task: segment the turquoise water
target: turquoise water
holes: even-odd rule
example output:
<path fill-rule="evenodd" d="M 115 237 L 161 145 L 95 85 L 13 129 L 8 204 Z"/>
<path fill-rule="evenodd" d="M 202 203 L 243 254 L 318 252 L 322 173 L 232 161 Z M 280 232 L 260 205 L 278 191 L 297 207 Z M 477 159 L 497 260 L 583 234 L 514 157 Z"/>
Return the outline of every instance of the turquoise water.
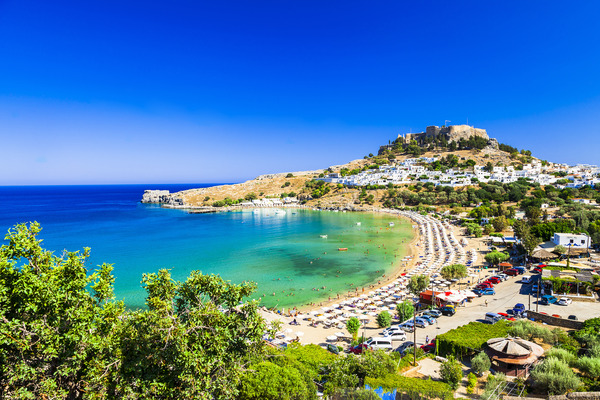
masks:
<path fill-rule="evenodd" d="M 412 239 L 412 229 L 408 221 L 380 214 L 330 212 L 301 209 L 286 209 L 285 215 L 277 215 L 274 210 L 262 209 L 255 213 L 251 210 L 210 214 L 195 214 L 138 203 L 144 187 L 131 185 L 123 186 L 0 188 L 2 213 L 0 227 L 6 230 L 15 223 L 36 220 L 42 224 L 44 246 L 59 253 L 64 249 L 72 251 L 91 246 L 90 270 L 103 262 L 114 263 L 115 294 L 131 308 L 144 306 L 145 294 L 140 284 L 142 273 L 156 271 L 161 268 L 170 268 L 174 279 L 184 280 L 193 269 L 218 274 L 231 282 L 254 281 L 259 285 L 255 297 L 268 307 L 301 306 L 351 291 L 379 280 L 404 256 L 407 243 Z M 337 251 L 341 247 L 346 247 L 349 251 Z M 319 235 L 329 235 L 326 240 Z M 392 220 L 396 226 L 388 226 Z"/>

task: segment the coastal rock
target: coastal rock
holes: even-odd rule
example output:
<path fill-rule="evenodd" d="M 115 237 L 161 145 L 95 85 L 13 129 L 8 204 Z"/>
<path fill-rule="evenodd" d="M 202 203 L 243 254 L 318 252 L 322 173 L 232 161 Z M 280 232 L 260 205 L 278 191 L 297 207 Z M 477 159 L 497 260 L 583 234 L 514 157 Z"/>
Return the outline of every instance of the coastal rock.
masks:
<path fill-rule="evenodd" d="M 171 197 L 171 193 L 167 190 L 145 190 L 141 202 L 144 203 L 152 203 L 165 204 L 169 204 Z"/>

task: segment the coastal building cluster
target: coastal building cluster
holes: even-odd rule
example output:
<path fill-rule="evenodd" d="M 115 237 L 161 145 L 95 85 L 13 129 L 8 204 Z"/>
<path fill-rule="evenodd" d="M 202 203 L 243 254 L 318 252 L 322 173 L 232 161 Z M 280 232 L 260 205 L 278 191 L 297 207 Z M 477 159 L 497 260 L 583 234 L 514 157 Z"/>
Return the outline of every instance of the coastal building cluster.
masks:
<path fill-rule="evenodd" d="M 586 165 L 582 164 L 574 166 L 550 163 L 544 165 L 539 161 L 535 160 L 528 164 L 523 165 L 522 169 L 517 169 L 513 166 L 497 166 L 489 170 L 483 165 L 474 165 L 471 170 L 463 170 L 459 168 L 451 168 L 445 171 L 427 169 L 427 165 L 437 161 L 435 157 L 429 158 L 412 158 L 390 165 L 382 165 L 377 169 L 366 170 L 354 175 L 343 176 L 339 173 L 332 173 L 319 179 L 327 182 L 352 186 L 385 185 L 391 184 L 395 185 L 408 184 L 419 182 L 425 183 L 430 182 L 437 186 L 439 185 L 455 187 L 469 186 L 479 182 L 485 182 L 495 181 L 503 183 L 515 182 L 522 177 L 543 185 L 555 185 L 560 188 L 565 187 L 578 188 L 587 185 L 600 184 L 600 167 L 593 165 Z"/>

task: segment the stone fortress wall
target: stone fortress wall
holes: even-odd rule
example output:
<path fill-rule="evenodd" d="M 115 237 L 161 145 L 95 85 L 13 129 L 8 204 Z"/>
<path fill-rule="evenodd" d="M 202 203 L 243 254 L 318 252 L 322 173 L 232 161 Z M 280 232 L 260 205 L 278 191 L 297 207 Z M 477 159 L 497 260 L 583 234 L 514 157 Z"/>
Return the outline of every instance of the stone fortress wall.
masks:
<path fill-rule="evenodd" d="M 421 144 L 425 139 L 438 137 L 444 135 L 448 142 L 454 141 L 458 141 L 461 139 L 467 139 L 472 136 L 476 136 L 484 138 L 488 140 L 490 139 L 485 129 L 474 128 L 468 125 L 452 125 L 447 127 L 429 126 L 427 127 L 425 132 L 415 133 L 408 133 L 404 135 L 398 135 L 398 139 L 403 139 L 406 143 L 415 140 Z"/>

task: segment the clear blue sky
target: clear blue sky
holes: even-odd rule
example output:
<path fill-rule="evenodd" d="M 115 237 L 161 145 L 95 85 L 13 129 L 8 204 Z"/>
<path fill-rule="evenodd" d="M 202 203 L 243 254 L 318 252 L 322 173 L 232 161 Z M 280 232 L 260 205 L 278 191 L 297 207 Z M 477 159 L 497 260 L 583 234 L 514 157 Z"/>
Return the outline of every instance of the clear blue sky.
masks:
<path fill-rule="evenodd" d="M 59 1 L 0 0 L 0 184 L 166 183 L 173 182 L 238 182 L 265 173 L 322 168 L 365 156 L 401 133 L 421 131 L 428 125 L 467 123 L 485 129 L 501 142 L 532 150 L 537 157 L 558 162 L 600 163 L 600 32 L 598 21 L 600 2 L 586 1 L 345 1 Z"/>

